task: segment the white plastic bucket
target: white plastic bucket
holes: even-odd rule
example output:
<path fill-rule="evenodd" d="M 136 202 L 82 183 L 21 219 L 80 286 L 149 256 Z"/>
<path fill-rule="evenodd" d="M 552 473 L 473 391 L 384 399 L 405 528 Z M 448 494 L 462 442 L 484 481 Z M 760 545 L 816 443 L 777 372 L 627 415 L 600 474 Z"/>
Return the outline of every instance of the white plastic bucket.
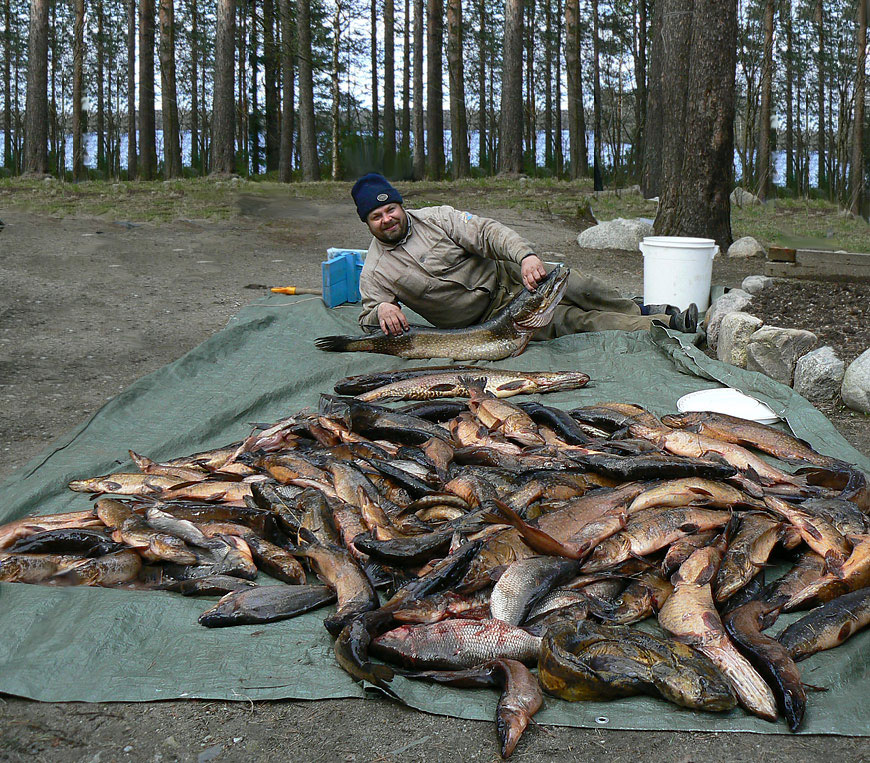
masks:
<path fill-rule="evenodd" d="M 639 246 L 644 258 L 644 304 L 671 304 L 683 310 L 694 302 L 702 314 L 709 308 L 713 259 L 720 249 L 714 240 L 702 238 L 658 236 L 644 238 Z"/>

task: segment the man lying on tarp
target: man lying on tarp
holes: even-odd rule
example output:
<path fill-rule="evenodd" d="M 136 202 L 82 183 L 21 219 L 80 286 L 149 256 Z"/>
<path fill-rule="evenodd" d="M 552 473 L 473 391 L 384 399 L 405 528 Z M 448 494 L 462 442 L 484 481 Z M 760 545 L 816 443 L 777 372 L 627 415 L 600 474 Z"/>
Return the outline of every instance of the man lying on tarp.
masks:
<path fill-rule="evenodd" d="M 479 217 L 447 205 L 406 211 L 401 194 L 382 176 L 373 172 L 360 178 L 351 191 L 360 219 L 366 223 L 373 236 L 360 279 L 362 310 L 359 320 L 363 329 L 372 330 L 379 326 L 384 333 L 399 334 L 410 327 L 400 305 L 408 306 L 438 328 L 460 328 L 484 322 L 509 303 L 524 286 L 532 291 L 545 277 L 548 271 L 529 243 L 515 232 L 492 219 Z M 532 338 L 542 340 L 575 333 L 613 329 L 631 331 L 648 329 L 653 321 L 683 332 L 696 332 L 699 312 L 695 304 L 683 311 L 663 305 L 641 307 L 593 275 L 578 275 L 572 270 L 564 296 L 550 324 L 538 331 Z"/>

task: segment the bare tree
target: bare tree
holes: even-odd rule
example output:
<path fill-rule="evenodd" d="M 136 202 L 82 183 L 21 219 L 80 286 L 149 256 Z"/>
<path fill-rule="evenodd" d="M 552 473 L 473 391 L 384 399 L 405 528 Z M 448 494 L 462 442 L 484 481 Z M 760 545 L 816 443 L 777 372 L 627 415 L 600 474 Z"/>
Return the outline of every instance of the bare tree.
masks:
<path fill-rule="evenodd" d="M 176 178 L 182 176 L 182 164 L 180 138 L 180 128 L 176 87 L 176 70 L 174 5 L 173 0 L 159 0 L 159 11 L 160 43 L 159 49 L 161 72 L 161 95 L 163 138 L 164 174 L 165 178 Z"/>
<path fill-rule="evenodd" d="M 286 183 L 291 182 L 292 166 L 294 119 L 294 102 L 295 98 L 294 87 L 293 40 L 294 31 L 290 4 L 292 0 L 279 0 L 280 15 L 282 28 L 281 51 L 283 94 L 283 106 L 281 126 L 279 161 L 279 181 Z"/>
<path fill-rule="evenodd" d="M 127 127 L 128 147 L 127 154 L 128 180 L 138 177 L 136 115 L 136 60 L 135 56 L 137 27 L 136 22 L 136 0 L 127 0 L 127 101 Z"/>
<path fill-rule="evenodd" d="M 320 173 L 317 149 L 313 91 L 312 51 L 310 21 L 310 0 L 297 0 L 297 42 L 299 93 L 299 147 L 303 178 L 306 182 L 320 180 Z"/>
<path fill-rule="evenodd" d="M 85 179 L 83 137 L 83 124 L 82 101 L 84 96 L 83 87 L 83 58 L 84 36 L 84 0 L 74 0 L 73 62 L 73 179 L 77 181 Z"/>
<path fill-rule="evenodd" d="M 236 5 L 235 0 L 218 0 L 217 11 L 217 23 L 215 43 L 215 55 L 212 120 L 212 159 L 211 170 L 212 174 L 231 174 L 235 172 L 235 105 L 234 100 Z"/>
<path fill-rule="evenodd" d="M 25 119 L 24 173 L 42 175 L 48 173 L 47 132 L 48 113 L 47 88 L 48 58 L 47 53 L 49 0 L 31 0 L 30 9 L 29 44 L 29 59 L 27 73 L 27 83 Z"/>
<path fill-rule="evenodd" d="M 653 3 L 653 14 L 650 27 L 651 50 L 646 95 L 646 108 L 643 153 L 640 182 L 642 194 L 647 198 L 659 196 L 661 190 L 663 130 L 663 121 L 662 106 L 664 83 L 663 78 L 663 64 L 665 56 L 663 37 L 665 30 L 663 25 L 664 15 L 664 2 L 658 1 Z"/>
<path fill-rule="evenodd" d="M 863 132 L 865 113 L 865 104 L 867 93 L 865 71 L 866 67 L 868 10 L 866 0 L 859 0 L 857 4 L 856 33 L 856 62 L 854 92 L 855 96 L 855 108 L 853 120 L 853 130 L 851 151 L 850 210 L 855 215 L 861 214 L 864 197 L 864 170 L 863 161 L 864 153 Z"/>
<path fill-rule="evenodd" d="M 427 133 L 426 137 L 428 158 L 427 169 L 427 177 L 436 180 L 443 178 L 445 165 L 443 114 L 443 89 L 442 85 L 443 67 L 443 0 L 427 0 L 427 94 L 426 109 Z"/>
<path fill-rule="evenodd" d="M 463 54 L 462 56 L 463 36 L 462 5 L 461 0 L 447 0 L 447 17 L 448 35 L 447 52 L 450 94 L 449 93 L 451 132 L 452 173 L 454 179 L 466 177 L 470 174 L 470 167 L 465 100 Z"/>
<path fill-rule="evenodd" d="M 554 126 L 555 139 L 554 150 L 554 166 L 556 175 L 561 176 L 563 172 L 563 157 L 561 91 L 561 52 L 562 40 L 561 36 L 562 0 L 557 0 L 556 13 L 554 57 L 554 101 L 555 105 Z"/>
<path fill-rule="evenodd" d="M 794 89 L 794 40 L 791 5 L 791 0 L 782 0 L 781 17 L 785 33 L 786 48 L 785 53 L 785 81 L 786 115 L 785 138 L 786 166 L 786 187 L 793 189 L 796 185 L 794 139 L 794 110 L 795 106 Z"/>
<path fill-rule="evenodd" d="M 774 0 L 765 0 L 764 13 L 764 44 L 761 77 L 761 99 L 758 118 L 758 144 L 757 153 L 758 195 L 761 200 L 765 200 L 769 197 L 771 190 L 771 154 L 770 143 L 773 64 Z"/>
<path fill-rule="evenodd" d="M 423 178 L 425 171 L 425 164 L 423 84 L 423 0 L 413 0 L 414 6 L 413 57 L 413 130 L 414 136 L 413 159 L 413 177 L 418 180 Z"/>

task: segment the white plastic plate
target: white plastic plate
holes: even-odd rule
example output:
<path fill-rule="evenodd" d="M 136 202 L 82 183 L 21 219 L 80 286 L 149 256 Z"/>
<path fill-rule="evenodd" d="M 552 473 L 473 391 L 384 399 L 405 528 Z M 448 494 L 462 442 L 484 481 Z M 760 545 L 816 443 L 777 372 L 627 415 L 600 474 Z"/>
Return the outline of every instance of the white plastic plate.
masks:
<path fill-rule="evenodd" d="M 681 412 L 706 411 L 725 414 L 766 424 L 773 424 L 780 419 L 768 405 L 735 389 L 729 388 L 717 388 L 698 391 L 685 395 L 677 401 L 677 409 Z"/>

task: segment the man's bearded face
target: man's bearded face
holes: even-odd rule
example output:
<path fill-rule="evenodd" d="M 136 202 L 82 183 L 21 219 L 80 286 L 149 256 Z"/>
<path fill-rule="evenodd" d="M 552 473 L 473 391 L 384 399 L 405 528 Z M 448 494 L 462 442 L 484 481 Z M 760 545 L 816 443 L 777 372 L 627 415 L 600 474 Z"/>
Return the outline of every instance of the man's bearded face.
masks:
<path fill-rule="evenodd" d="M 408 229 L 408 218 L 401 204 L 395 203 L 390 203 L 374 209 L 368 216 L 367 224 L 373 236 L 382 242 L 388 244 L 396 244 L 404 238 Z"/>

